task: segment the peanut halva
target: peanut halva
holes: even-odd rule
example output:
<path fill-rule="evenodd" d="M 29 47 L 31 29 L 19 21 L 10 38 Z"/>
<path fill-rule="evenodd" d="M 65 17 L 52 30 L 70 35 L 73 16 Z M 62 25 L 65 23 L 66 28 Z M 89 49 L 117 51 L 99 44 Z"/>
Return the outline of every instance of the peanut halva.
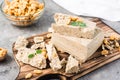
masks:
<path fill-rule="evenodd" d="M 50 61 L 50 65 L 52 69 L 56 71 L 57 70 L 58 70 L 62 68 L 62 65 L 57 53 L 57 52 L 52 44 L 46 44 L 47 54 L 48 54 L 48 58 Z"/>
<path fill-rule="evenodd" d="M 78 61 L 70 55 L 68 58 L 68 60 L 66 66 L 65 72 L 68 73 L 77 73 L 78 72 L 80 68 L 79 67 L 79 61 Z"/>
<path fill-rule="evenodd" d="M 90 39 L 94 37 L 95 35 L 96 25 L 97 24 L 93 22 L 86 19 L 80 18 L 82 17 L 73 16 L 65 14 L 60 13 L 56 13 L 54 16 L 55 24 L 54 22 L 51 26 L 54 32 L 59 33 L 59 34 L 69 36 L 83 38 L 90 38 Z"/>
<path fill-rule="evenodd" d="M 100 46 L 101 45 L 104 38 L 103 32 L 99 29 L 97 29 L 96 35 L 93 39 L 89 39 L 81 38 L 73 37 L 62 35 L 58 33 L 52 33 L 52 38 L 51 40 L 54 46 L 59 50 L 63 52 L 66 52 L 73 56 L 81 62 L 79 63 L 82 63 L 86 61 Z"/>

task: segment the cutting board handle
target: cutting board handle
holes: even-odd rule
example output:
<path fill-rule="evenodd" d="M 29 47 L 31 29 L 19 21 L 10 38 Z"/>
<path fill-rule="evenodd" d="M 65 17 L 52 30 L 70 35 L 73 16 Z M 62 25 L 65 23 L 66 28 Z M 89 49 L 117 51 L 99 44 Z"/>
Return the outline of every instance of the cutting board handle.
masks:
<path fill-rule="evenodd" d="M 71 78 L 65 76 L 60 74 L 47 74 L 45 75 L 40 77 L 36 80 L 49 80 L 47 79 L 53 80 L 51 79 L 60 80 L 71 80 Z"/>

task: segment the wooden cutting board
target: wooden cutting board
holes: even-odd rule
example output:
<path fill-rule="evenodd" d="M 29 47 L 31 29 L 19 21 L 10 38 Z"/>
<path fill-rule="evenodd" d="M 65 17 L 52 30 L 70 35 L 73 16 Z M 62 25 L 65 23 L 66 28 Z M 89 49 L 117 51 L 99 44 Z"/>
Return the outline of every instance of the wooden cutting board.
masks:
<path fill-rule="evenodd" d="M 34 76 L 30 79 L 28 80 L 49 80 L 51 78 L 61 80 L 74 80 L 81 77 L 82 76 L 86 75 L 86 74 L 91 72 L 97 69 L 98 68 L 102 67 L 102 66 L 111 62 L 120 58 L 120 52 L 115 50 L 114 53 L 110 54 L 107 56 L 106 57 L 101 55 L 100 54 L 101 49 L 98 49 L 92 57 L 91 55 L 91 59 L 90 57 L 86 62 L 81 65 L 80 72 L 76 74 L 66 74 L 62 72 L 58 72 L 52 71 L 52 69 L 48 67 L 49 68 L 44 69 L 42 74 L 36 75 L 32 75 Z M 14 48 L 14 43 L 13 45 L 13 54 L 15 59 L 19 66 L 20 70 L 19 74 L 17 78 L 18 80 L 22 80 L 26 79 L 24 78 L 27 73 L 32 72 L 34 72 L 32 71 L 38 68 L 36 68 L 31 66 L 18 61 L 17 60 L 15 56 L 17 52 Z M 112 34 L 117 35 L 115 36 L 120 36 L 120 35 L 106 25 L 99 20 L 100 19 L 94 18 L 92 21 L 96 22 L 98 27 L 102 29 L 103 29 L 104 32 L 106 36 L 108 36 Z M 48 33 L 45 33 L 38 35 L 27 38 L 31 43 L 33 42 L 33 38 L 37 36 L 44 36 L 44 37 L 50 32 L 46 32 Z M 68 56 L 68 54 L 65 54 L 59 53 L 59 56 L 63 58 L 63 57 L 67 58 Z"/>

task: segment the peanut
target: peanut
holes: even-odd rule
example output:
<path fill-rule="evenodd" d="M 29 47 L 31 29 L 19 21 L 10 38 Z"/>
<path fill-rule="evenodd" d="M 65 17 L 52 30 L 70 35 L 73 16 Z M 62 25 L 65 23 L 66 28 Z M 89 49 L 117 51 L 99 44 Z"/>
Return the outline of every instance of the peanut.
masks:
<path fill-rule="evenodd" d="M 110 38 L 110 40 L 115 40 L 116 37 L 113 35 L 111 35 Z"/>
<path fill-rule="evenodd" d="M 104 44 L 108 45 L 109 43 L 107 39 L 104 39 L 103 43 L 104 41 Z"/>
<path fill-rule="evenodd" d="M 108 55 L 109 54 L 108 50 L 104 50 L 100 53 L 103 55 Z"/>
<path fill-rule="evenodd" d="M 40 70 L 34 70 L 33 73 L 37 74 L 41 74 L 43 72 Z"/>
<path fill-rule="evenodd" d="M 27 79 L 31 78 L 32 77 L 32 73 L 28 73 L 25 77 Z"/>
<path fill-rule="evenodd" d="M 46 52 L 42 52 L 43 56 L 46 56 L 47 53 Z"/>
<path fill-rule="evenodd" d="M 7 53 L 7 50 L 3 48 L 0 48 L 0 61 L 2 61 L 5 57 Z"/>
<path fill-rule="evenodd" d="M 50 32 L 48 35 L 47 33 L 47 38 L 51 38 L 52 34 Z"/>
<path fill-rule="evenodd" d="M 71 16 L 71 21 L 75 21 L 79 18 L 75 16 Z"/>

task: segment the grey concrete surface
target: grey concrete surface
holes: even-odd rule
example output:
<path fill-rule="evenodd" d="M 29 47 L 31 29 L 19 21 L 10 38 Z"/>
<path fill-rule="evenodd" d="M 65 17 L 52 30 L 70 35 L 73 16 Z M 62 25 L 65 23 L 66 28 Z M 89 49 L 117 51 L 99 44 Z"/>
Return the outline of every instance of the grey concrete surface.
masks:
<path fill-rule="evenodd" d="M 29 27 L 23 28 L 16 27 L 10 24 L 9 21 L 6 20 L 4 16 L 0 13 L 0 47 L 3 47 L 8 49 L 8 54 L 5 61 L 1 62 L 0 63 L 0 80 L 15 80 L 15 79 L 17 76 L 19 72 L 19 68 L 17 64 L 15 62 L 13 56 L 12 50 L 12 46 L 13 42 L 17 39 L 18 36 L 23 36 L 27 37 L 32 35 L 39 34 L 43 32 L 46 32 L 50 26 L 50 25 L 53 21 L 53 14 L 56 12 L 60 12 L 64 13 L 73 14 L 65 10 L 56 4 L 51 0 L 45 0 L 46 4 L 46 8 L 43 16 L 40 18 L 38 23 Z M 99 69 L 97 69 L 97 70 L 90 73 L 78 79 L 79 80 L 120 80 L 120 60 L 116 60 L 118 61 L 115 61 Z M 4 0 L 0 0 L 0 4 L 2 1 Z"/>

